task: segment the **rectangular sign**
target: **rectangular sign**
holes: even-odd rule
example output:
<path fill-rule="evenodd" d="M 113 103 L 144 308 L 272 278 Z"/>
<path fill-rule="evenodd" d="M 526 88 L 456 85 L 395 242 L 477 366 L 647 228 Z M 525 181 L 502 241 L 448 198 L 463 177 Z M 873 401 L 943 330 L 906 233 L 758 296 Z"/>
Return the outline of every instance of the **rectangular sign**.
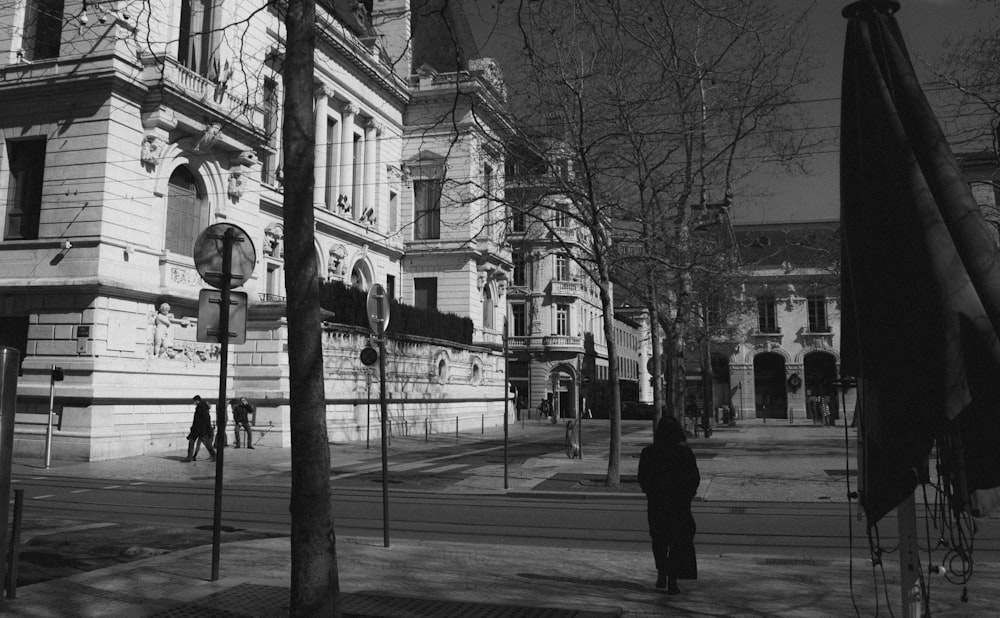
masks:
<path fill-rule="evenodd" d="M 202 289 L 199 294 L 197 341 L 205 343 L 220 343 L 219 331 L 221 314 L 220 307 L 222 298 L 222 290 Z M 248 302 L 247 292 L 230 291 L 229 307 L 228 344 L 243 344 L 246 339 L 246 317 Z"/>

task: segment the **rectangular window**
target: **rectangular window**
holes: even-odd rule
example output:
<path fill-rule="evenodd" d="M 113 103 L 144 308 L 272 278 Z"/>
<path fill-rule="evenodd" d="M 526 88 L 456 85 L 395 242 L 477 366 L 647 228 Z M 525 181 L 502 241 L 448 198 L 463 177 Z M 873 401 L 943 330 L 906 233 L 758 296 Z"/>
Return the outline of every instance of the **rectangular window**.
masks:
<path fill-rule="evenodd" d="M 442 189 L 442 182 L 438 180 L 415 180 L 413 184 L 414 188 L 414 240 L 440 239 L 440 205 Z"/>
<path fill-rule="evenodd" d="M 432 310 L 437 310 L 437 278 L 429 277 L 431 278 L 414 278 L 414 306 L 421 309 Z"/>
<path fill-rule="evenodd" d="M 386 294 L 388 299 L 393 301 L 396 299 L 396 295 L 395 276 L 391 275 L 387 275 L 386 280 Z"/>
<path fill-rule="evenodd" d="M 514 232 L 524 232 L 526 229 L 526 216 L 524 211 L 520 207 L 514 206 L 513 215 L 512 228 Z"/>
<path fill-rule="evenodd" d="M 557 228 L 565 228 L 569 227 L 569 218 L 567 212 L 563 210 L 555 210 L 554 213 L 553 226 Z"/>
<path fill-rule="evenodd" d="M 764 297 L 758 299 L 758 324 L 759 332 L 764 333 L 779 333 L 776 316 L 776 300 L 772 297 Z"/>
<path fill-rule="evenodd" d="M 829 325 L 827 321 L 826 298 L 822 296 L 811 296 L 807 298 L 807 303 L 809 326 L 809 332 L 822 333 L 829 332 Z"/>
<path fill-rule="evenodd" d="M 512 277 L 514 286 L 529 286 L 528 269 L 528 264 L 526 255 L 519 251 L 512 254 L 513 272 Z"/>
<path fill-rule="evenodd" d="M 511 305 L 511 309 L 513 324 L 513 336 L 527 336 L 526 305 L 522 303 L 515 303 Z"/>
<path fill-rule="evenodd" d="M 278 123 L 281 111 L 276 80 L 265 78 L 263 85 L 263 126 L 266 136 L 266 143 L 268 148 L 264 150 L 261 159 L 261 182 L 268 185 L 276 185 L 278 180 L 278 165 L 280 148 Z"/>
<path fill-rule="evenodd" d="M 389 194 L 389 232 L 392 233 L 396 232 L 398 228 L 398 211 L 399 205 L 398 192 L 394 189 L 390 189 Z"/>
<path fill-rule="evenodd" d="M 555 256 L 555 279 L 559 281 L 570 281 L 570 270 L 568 257 L 564 254 L 559 254 Z"/>
<path fill-rule="evenodd" d="M 215 47 L 213 43 L 216 36 L 213 32 L 213 4 L 215 0 L 182 0 L 178 44 L 177 60 L 179 64 L 204 77 L 209 77 L 222 68 L 213 66 L 212 52 Z"/>
<path fill-rule="evenodd" d="M 339 128 L 336 120 L 328 117 L 326 131 L 326 144 L 325 148 L 326 158 L 326 168 L 323 172 L 322 179 L 325 185 L 324 199 L 327 210 L 333 210 L 337 202 L 337 187 L 338 169 L 336 165 L 337 155 L 339 152 Z"/>
<path fill-rule="evenodd" d="M 558 304 L 556 307 L 556 335 L 564 336 L 569 335 L 570 330 L 569 325 L 569 305 L 563 304 Z"/>
<path fill-rule="evenodd" d="M 363 136 L 354 133 L 353 138 L 352 184 L 351 191 L 351 202 L 354 206 L 355 210 L 353 214 L 355 218 L 359 217 L 363 212 L 364 208 L 363 202 L 363 179 L 364 145 Z"/>
<path fill-rule="evenodd" d="M 493 169 L 489 164 L 484 164 L 483 169 L 484 210 L 484 225 L 487 238 L 493 238 L 493 226 L 494 214 L 492 210 L 494 206 L 493 185 Z"/>
<path fill-rule="evenodd" d="M 4 240 L 25 240 L 38 238 L 45 164 L 46 144 L 45 138 L 8 142 L 8 153 L 10 169 Z"/>
<path fill-rule="evenodd" d="M 59 57 L 61 38 L 61 31 L 64 13 L 64 0 L 28 0 L 25 9 L 25 18 L 22 39 L 23 58 L 27 60 L 39 60 Z"/>

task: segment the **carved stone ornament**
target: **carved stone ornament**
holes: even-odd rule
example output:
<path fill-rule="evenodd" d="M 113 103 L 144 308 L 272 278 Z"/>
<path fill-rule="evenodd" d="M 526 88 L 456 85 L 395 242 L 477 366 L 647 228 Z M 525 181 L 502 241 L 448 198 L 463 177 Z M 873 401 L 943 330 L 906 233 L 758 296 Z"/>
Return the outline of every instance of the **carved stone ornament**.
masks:
<path fill-rule="evenodd" d="M 206 129 L 204 133 L 199 139 L 194 148 L 196 152 L 206 152 L 212 149 L 219 139 L 222 128 L 222 124 L 216 122 L 209 125 Z"/>
<path fill-rule="evenodd" d="M 346 116 L 350 116 L 357 115 L 360 110 L 356 104 L 352 103 L 346 103 L 343 108 L 343 114 Z"/>
<path fill-rule="evenodd" d="M 343 260 L 347 255 L 346 247 L 342 245 L 336 245 L 330 249 L 328 263 L 328 278 L 343 277 L 346 271 L 346 265 Z"/>
<path fill-rule="evenodd" d="M 277 259 L 283 259 L 283 227 L 279 224 L 275 224 L 265 229 L 265 241 L 263 249 L 265 256 L 271 257 Z"/>
<path fill-rule="evenodd" d="M 241 171 L 232 171 L 228 179 L 227 194 L 234 201 L 239 201 L 242 196 L 244 188 L 244 183 Z"/>
<path fill-rule="evenodd" d="M 497 62 L 491 58 L 479 58 L 470 60 L 468 64 L 471 71 L 481 71 L 483 77 L 491 87 L 498 92 L 502 99 L 506 99 L 506 88 L 502 73 Z"/>
<path fill-rule="evenodd" d="M 143 140 L 141 146 L 140 160 L 144 165 L 155 166 L 159 161 L 162 144 L 159 138 L 154 135 L 146 135 Z"/>
<path fill-rule="evenodd" d="M 192 268 L 188 268 L 177 266 L 171 266 L 170 275 L 171 282 L 191 286 L 198 286 L 201 282 L 200 276 L 196 270 Z"/>

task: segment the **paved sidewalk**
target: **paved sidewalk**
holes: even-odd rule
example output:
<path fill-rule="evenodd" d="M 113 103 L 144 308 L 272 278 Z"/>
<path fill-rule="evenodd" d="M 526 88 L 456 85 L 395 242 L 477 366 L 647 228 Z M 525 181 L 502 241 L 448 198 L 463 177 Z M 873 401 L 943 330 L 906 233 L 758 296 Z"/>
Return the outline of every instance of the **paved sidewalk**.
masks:
<path fill-rule="evenodd" d="M 386 549 L 378 538 L 338 538 L 338 559 L 344 616 L 772 616 L 874 616 L 900 613 L 897 565 L 892 557 L 874 570 L 863 547 L 834 559 L 789 555 L 699 554 L 699 580 L 682 583 L 683 595 L 669 597 L 654 588 L 650 552 L 435 542 L 395 541 Z M 198 547 L 17 589 L 17 598 L 5 601 L 0 613 L 13 616 L 287 616 L 289 565 L 288 539 L 224 543 L 221 552 L 221 580 L 210 583 L 211 546 Z M 744 423 L 738 428 L 722 428 L 709 439 L 691 439 L 703 474 L 702 500 L 846 501 L 843 476 L 829 472 L 844 467 L 843 428 Z M 606 473 L 606 446 L 588 442 L 582 460 L 569 459 L 561 451 L 562 428 L 528 423 L 511 431 L 511 440 L 553 440 L 552 453 L 530 459 L 510 472 L 519 484 L 508 492 L 575 491 L 607 491 L 588 479 Z M 181 463 L 182 452 L 105 462 L 55 463 L 51 471 L 39 470 L 37 461 L 15 461 L 14 474 L 191 481 L 212 476 L 214 463 Z M 965 604 L 961 600 L 962 589 L 932 577 L 932 616 L 992 616 L 1000 602 L 1000 567 L 977 562 Z M 252 451 L 228 449 L 225 456 L 227 483 L 287 482 L 289 451 L 262 447 Z M 356 470 L 376 465 L 381 458 L 377 443 L 367 450 L 363 444 L 332 445 L 334 470 Z M 481 466 L 447 487 L 446 491 L 503 492 L 502 478 L 492 466 Z M 648 440 L 648 430 L 627 423 L 623 437 L 622 480 L 635 473 L 635 454 Z M 437 436 L 425 442 L 422 438 L 394 439 L 391 452 L 399 459 L 436 449 L 455 437 Z M 502 430 L 487 430 L 485 435 L 458 437 L 457 443 L 502 437 Z M 599 420 L 584 429 L 602 432 Z M 779 431 L 783 451 L 775 453 Z"/>

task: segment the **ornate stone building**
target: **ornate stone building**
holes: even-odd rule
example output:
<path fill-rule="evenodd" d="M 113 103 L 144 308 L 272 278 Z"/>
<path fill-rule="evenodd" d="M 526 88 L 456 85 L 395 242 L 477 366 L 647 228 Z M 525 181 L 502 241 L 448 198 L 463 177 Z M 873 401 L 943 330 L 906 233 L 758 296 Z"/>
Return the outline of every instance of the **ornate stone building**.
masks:
<path fill-rule="evenodd" d="M 179 448 L 190 424 L 192 395 L 215 399 L 220 371 L 218 344 L 198 341 L 198 294 L 203 285 L 194 265 L 193 242 L 212 223 L 232 223 L 245 231 L 254 248 L 254 272 L 241 289 L 249 295 L 247 341 L 231 349 L 228 392 L 254 399 L 261 438 L 274 445 L 288 445 L 288 368 L 285 327 L 281 136 L 283 3 L 172 0 L 158 3 L 28 0 L 0 5 L 0 253 L 6 268 L 0 274 L 0 343 L 21 350 L 16 449 L 23 454 L 41 453 L 52 366 L 63 367 L 67 378 L 57 388 L 53 457 L 90 460 Z M 366 289 L 377 281 L 402 302 L 428 305 L 427 279 L 437 278 L 436 307 L 474 319 L 478 343 L 497 344 L 509 261 L 488 224 L 489 194 L 470 186 L 502 191 L 502 160 L 491 139 L 465 130 L 479 121 L 495 127 L 495 116 L 468 118 L 460 131 L 446 121 L 429 130 L 426 119 L 440 117 L 445 100 L 503 105 L 502 83 L 493 63 L 464 55 L 456 68 L 411 64 L 422 52 L 410 45 L 413 26 L 408 0 L 351 1 L 318 2 L 315 105 L 315 245 L 320 277 Z M 502 359 L 491 347 L 395 342 L 390 378 L 396 428 L 437 416 L 498 423 L 503 411 Z M 324 334 L 330 438 L 358 438 L 370 415 L 372 373 L 356 360 L 368 334 L 330 325 Z M 436 181 L 464 187 L 462 195 L 440 206 L 441 239 L 425 238 Z"/>
<path fill-rule="evenodd" d="M 731 344 L 731 356 L 721 359 L 728 366 L 731 400 L 739 420 L 759 419 L 789 422 L 815 421 L 843 418 L 840 391 L 832 384 L 839 375 L 840 324 L 839 263 L 839 225 L 837 221 L 817 221 L 806 223 L 781 223 L 733 226 L 746 276 L 741 294 L 751 309 L 738 326 L 739 337 Z M 853 391 L 848 396 L 848 416 L 853 415 Z"/>

